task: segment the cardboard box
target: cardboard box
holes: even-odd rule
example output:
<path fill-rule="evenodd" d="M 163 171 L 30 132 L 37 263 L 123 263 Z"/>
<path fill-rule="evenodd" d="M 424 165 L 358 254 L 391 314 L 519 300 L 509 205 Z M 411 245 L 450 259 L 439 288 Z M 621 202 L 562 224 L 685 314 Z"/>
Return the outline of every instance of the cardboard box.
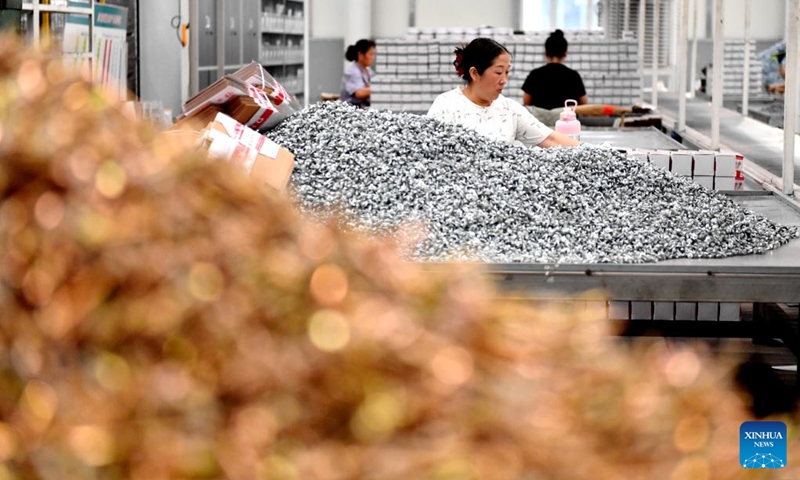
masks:
<path fill-rule="evenodd" d="M 708 150 L 700 150 L 693 153 L 694 163 L 694 176 L 715 176 L 715 152 Z"/>
<path fill-rule="evenodd" d="M 294 167 L 294 155 L 285 148 L 243 125 L 227 115 L 219 113 L 206 129 L 203 136 L 209 143 L 209 157 L 228 161 L 244 169 L 259 183 L 267 184 L 279 191 L 285 190 Z"/>

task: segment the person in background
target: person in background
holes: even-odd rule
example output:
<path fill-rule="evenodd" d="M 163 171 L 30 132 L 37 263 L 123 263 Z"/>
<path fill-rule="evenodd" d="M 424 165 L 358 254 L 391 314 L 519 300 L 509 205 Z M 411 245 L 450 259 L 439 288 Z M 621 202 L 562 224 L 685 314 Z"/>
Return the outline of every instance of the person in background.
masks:
<path fill-rule="evenodd" d="M 559 29 L 552 33 L 545 42 L 545 53 L 547 64 L 531 71 L 522 87 L 523 93 L 523 105 L 532 106 L 547 110 L 564 107 L 565 101 L 571 99 L 577 101 L 578 105 L 588 104 L 588 99 L 582 79 L 578 72 L 564 65 L 564 61 L 567 55 L 568 43 L 564 36 L 563 31 Z"/>
<path fill-rule="evenodd" d="M 357 106 L 363 108 L 368 108 L 370 105 L 371 85 L 371 79 L 374 75 L 374 71 L 371 67 L 374 62 L 376 46 L 374 40 L 362 39 L 352 45 L 348 46 L 345 56 L 347 60 L 353 62 L 345 69 L 340 96 L 340 100 Z"/>
<path fill-rule="evenodd" d="M 778 59 L 779 63 L 778 71 L 781 78 L 781 80 L 771 84 L 767 85 L 767 93 L 778 93 L 782 94 L 785 93 L 785 79 L 786 73 L 785 68 L 786 58 L 785 53 L 779 56 L 780 58 Z"/>
<path fill-rule="evenodd" d="M 765 91 L 772 93 L 778 93 L 785 88 L 785 71 L 786 41 L 782 40 L 755 54 L 757 58 L 761 63 L 762 75 L 762 85 Z"/>
<path fill-rule="evenodd" d="M 447 123 L 459 124 L 493 140 L 543 147 L 562 146 L 579 146 L 580 142 L 552 130 L 544 125 L 520 104 L 502 95 L 503 88 L 508 81 L 511 68 L 511 55 L 505 47 L 492 39 L 484 38 L 475 38 L 468 45 L 455 49 L 456 58 L 454 65 L 459 76 L 465 81 L 465 85 L 439 95 L 432 104 L 427 114 L 431 117 Z"/>

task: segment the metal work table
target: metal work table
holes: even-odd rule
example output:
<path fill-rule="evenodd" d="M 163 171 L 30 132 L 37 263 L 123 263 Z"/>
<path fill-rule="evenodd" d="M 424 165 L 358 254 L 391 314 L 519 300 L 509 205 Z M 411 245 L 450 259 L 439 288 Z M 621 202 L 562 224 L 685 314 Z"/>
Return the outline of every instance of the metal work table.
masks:
<path fill-rule="evenodd" d="M 644 128 L 634 128 L 610 129 L 606 128 L 598 129 L 583 129 L 581 133 L 581 140 L 594 144 L 607 143 L 617 148 L 656 150 L 660 149 L 667 150 L 686 149 L 683 145 L 663 133 L 654 127 L 648 127 Z"/>
<path fill-rule="evenodd" d="M 716 302 L 800 302 L 800 239 L 795 239 L 788 244 L 766 253 L 714 259 L 677 259 L 650 263 L 634 264 L 488 264 L 483 268 L 489 275 L 497 278 L 500 288 L 515 298 L 542 299 L 569 296 L 591 289 L 601 289 L 613 300 Z M 800 213 L 779 197 L 765 192 L 747 192 L 731 197 L 737 202 L 781 224 L 800 226 Z"/>
<path fill-rule="evenodd" d="M 767 125 L 754 119 L 742 116 L 739 112 L 722 108 L 720 118 L 720 141 L 725 146 L 744 155 L 747 160 L 758 165 L 777 177 L 781 176 L 783 157 L 784 134 L 782 129 Z M 711 104 L 705 100 L 696 98 L 686 100 L 686 123 L 688 127 L 706 136 L 710 136 L 711 130 Z M 678 106 L 677 94 L 671 93 L 659 94 L 659 111 L 673 118 L 677 118 Z M 800 158 L 800 141 L 795 141 L 795 158 Z"/>
<path fill-rule="evenodd" d="M 717 338 L 751 338 L 755 340 L 780 338 L 796 358 L 800 358 L 800 337 L 796 329 L 796 319 L 788 318 L 776 304 L 783 303 L 796 303 L 800 301 L 800 237 L 783 246 L 765 253 L 713 259 L 678 259 L 642 264 L 489 264 L 481 266 L 488 276 L 495 279 L 503 297 L 521 300 L 542 300 L 567 299 L 589 290 L 600 290 L 608 299 L 617 301 L 672 302 L 708 302 L 753 303 L 752 321 L 614 320 L 619 326 L 619 334 L 625 336 L 653 335 L 670 337 Z M 781 224 L 800 226 L 800 211 L 781 196 L 763 192 L 739 192 L 732 197 L 735 201 Z M 800 390 L 800 371 L 795 383 Z"/>

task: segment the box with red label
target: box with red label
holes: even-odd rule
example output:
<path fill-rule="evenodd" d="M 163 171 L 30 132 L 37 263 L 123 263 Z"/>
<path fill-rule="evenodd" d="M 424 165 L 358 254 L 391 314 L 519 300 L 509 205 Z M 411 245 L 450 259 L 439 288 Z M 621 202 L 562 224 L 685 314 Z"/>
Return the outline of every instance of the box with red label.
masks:
<path fill-rule="evenodd" d="M 288 150 L 228 116 L 219 112 L 214 119 L 203 132 L 203 138 L 207 141 L 209 157 L 227 161 L 240 167 L 246 171 L 260 183 L 264 183 L 282 192 L 286 187 L 294 167 L 294 155 Z"/>
<path fill-rule="evenodd" d="M 300 105 L 287 90 L 255 61 L 232 73 L 221 78 L 186 101 L 183 106 L 183 115 L 190 118 L 198 111 L 208 105 L 217 105 L 232 117 L 256 130 L 265 131 L 275 126 L 285 118 L 301 109 Z"/>
<path fill-rule="evenodd" d="M 733 153 L 716 152 L 716 176 L 721 177 L 736 177 L 736 171 L 742 169 L 737 167 L 737 156 Z M 739 161 L 738 165 L 741 165 L 741 161 Z"/>

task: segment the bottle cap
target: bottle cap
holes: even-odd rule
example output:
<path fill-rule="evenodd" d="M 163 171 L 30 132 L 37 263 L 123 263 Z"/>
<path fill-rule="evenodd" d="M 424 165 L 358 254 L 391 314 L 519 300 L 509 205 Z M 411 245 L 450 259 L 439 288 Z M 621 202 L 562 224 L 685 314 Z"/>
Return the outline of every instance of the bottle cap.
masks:
<path fill-rule="evenodd" d="M 572 99 L 565 100 L 565 105 L 564 109 L 560 114 L 560 119 L 564 121 L 572 121 L 576 120 L 576 115 L 574 110 L 577 105 L 577 101 Z"/>

